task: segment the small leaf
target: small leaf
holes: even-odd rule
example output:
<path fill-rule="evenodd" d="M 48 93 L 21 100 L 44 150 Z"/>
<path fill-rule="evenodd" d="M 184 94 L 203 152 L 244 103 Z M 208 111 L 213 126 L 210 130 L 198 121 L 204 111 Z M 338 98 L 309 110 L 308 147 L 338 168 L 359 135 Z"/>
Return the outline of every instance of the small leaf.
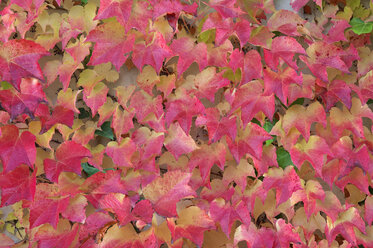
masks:
<path fill-rule="evenodd" d="M 365 23 L 364 21 L 359 18 L 352 18 L 352 19 L 349 24 L 352 26 L 352 31 L 357 34 L 360 35 L 360 34 L 371 33 L 373 29 L 373 22 L 369 22 Z"/>
<path fill-rule="evenodd" d="M 89 163 L 85 162 L 87 163 L 82 163 L 82 165 L 83 171 L 87 173 L 88 177 L 89 177 L 98 172 L 100 171 L 96 168 L 92 166 Z"/>
<path fill-rule="evenodd" d="M 284 169 L 286 167 L 290 165 L 294 165 L 291 159 L 289 152 L 284 149 L 283 147 L 279 147 L 276 152 L 278 165 L 282 168 Z"/>
<path fill-rule="evenodd" d="M 96 130 L 95 133 L 97 135 L 108 138 L 112 140 L 114 139 L 114 135 L 112 130 L 110 126 L 111 125 L 110 121 L 106 121 L 108 122 L 104 122 L 101 127 L 101 130 Z"/>

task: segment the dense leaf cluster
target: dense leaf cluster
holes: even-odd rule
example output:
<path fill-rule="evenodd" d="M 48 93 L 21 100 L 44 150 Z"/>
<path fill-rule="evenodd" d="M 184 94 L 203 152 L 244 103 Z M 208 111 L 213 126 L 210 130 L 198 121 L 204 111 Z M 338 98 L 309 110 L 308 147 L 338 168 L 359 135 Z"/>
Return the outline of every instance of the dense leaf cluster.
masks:
<path fill-rule="evenodd" d="M 0 247 L 237 247 L 245 244 L 249 247 L 373 247 L 373 145 L 371 100 L 373 96 L 373 60 L 371 38 L 373 6 L 359 0 L 316 1 L 292 0 L 293 10 L 307 13 L 301 17 L 298 13 L 286 10 L 276 10 L 272 0 L 221 0 L 199 1 L 157 0 L 2 0 L 0 8 L 0 182 L 1 192 Z"/>

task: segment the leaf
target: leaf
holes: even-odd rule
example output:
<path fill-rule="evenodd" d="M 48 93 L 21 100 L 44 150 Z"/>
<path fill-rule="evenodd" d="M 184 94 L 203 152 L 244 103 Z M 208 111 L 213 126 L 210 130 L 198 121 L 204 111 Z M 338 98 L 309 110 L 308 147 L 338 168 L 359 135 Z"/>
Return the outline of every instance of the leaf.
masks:
<path fill-rule="evenodd" d="M 287 151 L 282 147 L 278 147 L 276 150 L 277 160 L 279 167 L 285 169 L 285 167 L 292 165 L 294 165 L 291 159 L 291 157 L 288 151 Z"/>
<path fill-rule="evenodd" d="M 201 247 L 203 242 L 204 230 L 215 229 L 215 225 L 213 220 L 209 217 L 205 211 L 196 206 L 191 206 L 180 211 L 176 226 L 172 219 L 167 219 L 167 223 L 172 235 L 173 239 L 176 240 L 182 237 L 187 238 L 191 240 L 196 244 Z"/>
<path fill-rule="evenodd" d="M 132 0 L 122 0 L 118 1 L 106 0 L 101 0 L 100 3 L 100 7 L 98 12 L 95 18 L 93 19 L 98 20 L 109 18 L 114 16 L 116 17 L 118 22 L 123 26 L 125 26 L 127 21 L 130 17 L 132 8 Z"/>
<path fill-rule="evenodd" d="M 28 131 L 23 132 L 19 136 L 19 129 L 14 125 L 8 125 L 0 127 L 0 156 L 3 166 L 3 171 L 8 172 L 13 170 L 22 164 L 26 164 L 33 169 L 36 158 L 36 152 L 35 141 L 36 139 L 34 135 Z"/>
<path fill-rule="evenodd" d="M 349 24 L 351 25 L 352 29 L 353 32 L 359 35 L 367 33 L 371 33 L 373 29 L 373 22 L 365 22 L 359 18 L 353 17 L 355 18 L 352 18 Z"/>
<path fill-rule="evenodd" d="M 195 142 L 190 135 L 186 134 L 177 122 L 171 124 L 168 130 L 168 134 L 165 139 L 164 144 L 168 151 L 170 151 L 174 156 L 177 159 L 183 154 L 189 153 L 197 149 L 198 147 L 195 143 Z"/>
<path fill-rule="evenodd" d="M 91 155 L 90 151 L 84 147 L 80 144 L 73 141 L 66 141 L 60 145 L 57 149 L 55 155 L 56 160 L 48 159 L 44 159 L 44 169 L 46 173 L 46 177 L 50 180 L 54 182 L 58 182 L 58 178 L 61 172 L 65 171 L 66 172 L 73 172 L 79 175 L 81 174 L 81 160 L 86 157 L 90 157 Z"/>
<path fill-rule="evenodd" d="M 44 80 L 43 76 L 38 60 L 44 56 L 49 55 L 49 54 L 43 47 L 31 40 L 20 39 L 18 40 L 10 40 L 4 43 L 0 44 L 0 73 L 1 79 L 10 83 L 17 89 L 20 89 L 21 79 L 28 77 L 33 77 L 42 81 Z"/>
<path fill-rule="evenodd" d="M 192 174 L 177 170 L 175 171 L 170 171 L 164 174 L 163 177 L 158 177 L 145 187 L 143 189 L 143 193 L 146 199 L 148 199 L 153 205 L 155 211 L 160 215 L 167 217 L 172 217 L 177 215 L 176 208 L 176 203 L 185 197 L 190 196 L 195 196 L 195 191 L 188 185 L 191 175 Z"/>
<path fill-rule="evenodd" d="M 120 68 L 126 60 L 129 55 L 129 52 L 132 50 L 134 42 L 134 37 L 129 35 L 125 34 L 124 28 L 118 21 L 112 20 L 104 23 L 105 24 L 100 25 L 90 32 L 87 37 L 87 41 L 96 42 L 93 51 L 92 56 L 88 65 L 95 65 L 108 62 L 112 63 L 119 72 Z"/>
<path fill-rule="evenodd" d="M 132 167 L 133 167 L 133 165 L 131 161 L 131 158 L 133 154 L 136 150 L 136 146 L 134 142 L 129 138 L 128 137 L 123 139 L 121 139 L 123 140 L 119 143 L 115 141 L 112 141 L 107 144 L 105 151 L 109 157 L 111 157 L 113 161 L 117 166 Z"/>
<path fill-rule="evenodd" d="M 29 167 L 25 165 L 21 165 L 12 171 L 8 173 L 4 173 L 4 172 L 0 174 L 1 194 L 1 207 L 11 205 L 21 200 L 26 200 L 33 201 L 35 193 L 36 183 L 35 171 L 30 175 Z M 13 192 L 17 192 L 16 194 Z"/>
<path fill-rule="evenodd" d="M 84 171 L 85 172 L 87 173 L 88 177 L 89 177 L 96 173 L 100 171 L 100 170 L 94 167 L 89 165 L 89 163 L 85 162 L 87 163 L 83 163 L 81 164 Z"/>
<path fill-rule="evenodd" d="M 112 140 L 114 139 L 114 135 L 112 130 L 111 127 L 111 122 L 109 121 L 104 122 L 101 126 L 101 130 L 96 130 L 95 133 L 97 135 L 108 138 Z"/>

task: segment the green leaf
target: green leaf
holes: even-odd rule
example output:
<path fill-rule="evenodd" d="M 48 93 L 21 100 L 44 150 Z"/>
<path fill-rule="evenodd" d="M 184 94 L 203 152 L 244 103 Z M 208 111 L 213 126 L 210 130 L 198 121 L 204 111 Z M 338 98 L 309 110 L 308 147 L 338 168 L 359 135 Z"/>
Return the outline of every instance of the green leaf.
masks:
<path fill-rule="evenodd" d="M 263 130 L 264 128 L 266 132 L 270 133 L 273 127 L 276 123 L 279 120 L 274 120 L 272 123 L 268 121 L 265 122 L 263 126 Z M 276 140 L 276 136 L 274 135 L 272 135 L 273 138 L 269 140 L 266 140 L 265 143 L 266 145 L 270 145 L 271 144 Z"/>
<path fill-rule="evenodd" d="M 101 130 L 99 130 L 99 129 L 95 131 L 95 134 L 100 136 L 108 138 L 112 140 L 114 139 L 114 135 L 110 125 L 111 125 L 111 122 L 109 121 L 105 122 L 104 122 L 101 127 Z"/>
<path fill-rule="evenodd" d="M 291 159 L 289 152 L 287 151 L 282 147 L 278 147 L 276 151 L 278 165 L 282 168 L 284 169 L 286 167 L 292 165 L 294 165 Z"/>
<path fill-rule="evenodd" d="M 87 163 L 83 163 L 81 164 L 84 172 L 87 173 L 88 177 L 89 177 L 98 172 L 100 171 L 96 168 L 92 166 L 89 163 L 85 162 Z"/>
<path fill-rule="evenodd" d="M 359 18 L 352 18 L 352 19 L 349 24 L 351 25 L 352 29 L 353 32 L 359 35 L 361 35 L 360 34 L 371 33 L 373 29 L 373 22 L 367 22 L 367 23 L 363 21 Z"/>
<path fill-rule="evenodd" d="M 297 104 L 299 105 L 303 105 L 304 101 L 304 98 L 299 98 L 297 99 L 292 103 L 291 104 L 289 107 L 290 107 Z"/>
<path fill-rule="evenodd" d="M 12 85 L 9 83 L 5 81 L 2 81 L 1 84 L 2 89 L 5 90 L 12 88 Z"/>

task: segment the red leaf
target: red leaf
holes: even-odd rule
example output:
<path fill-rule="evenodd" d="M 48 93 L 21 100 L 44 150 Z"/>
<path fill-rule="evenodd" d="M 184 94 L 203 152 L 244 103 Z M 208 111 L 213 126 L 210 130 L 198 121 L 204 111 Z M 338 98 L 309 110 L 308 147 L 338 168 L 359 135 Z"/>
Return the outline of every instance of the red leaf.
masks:
<path fill-rule="evenodd" d="M 284 171 L 282 168 L 273 168 L 269 169 L 267 174 L 264 178 L 263 183 L 263 188 L 268 191 L 273 188 L 277 189 L 276 190 L 276 205 L 278 206 L 282 203 L 288 200 L 293 194 L 295 192 L 302 189 L 300 179 L 292 166 L 287 166 Z"/>
<path fill-rule="evenodd" d="M 283 9 L 281 9 L 277 11 L 268 19 L 267 25 L 270 31 L 279 31 L 289 36 L 298 36 L 302 35 L 298 32 L 299 27 L 303 27 L 305 25 L 306 21 L 307 20 L 302 19 L 298 14 L 292 11 Z"/>
<path fill-rule="evenodd" d="M 302 243 L 301 239 L 298 233 L 296 232 L 295 231 L 293 225 L 289 223 L 290 224 L 286 224 L 284 219 L 278 219 L 276 222 L 277 236 L 279 240 L 281 248 L 282 247 L 290 247 L 290 243 L 296 244 L 299 245 Z"/>
<path fill-rule="evenodd" d="M 124 28 L 121 24 L 116 21 L 109 21 L 97 27 L 88 34 L 86 41 L 91 41 L 96 43 L 93 50 L 92 56 L 90 60 L 89 65 L 95 65 L 103 63 L 110 62 L 116 67 L 117 71 L 119 71 L 121 67 L 126 60 L 129 55 L 128 53 L 132 50 L 134 41 L 134 36 L 129 36 L 125 34 Z"/>
<path fill-rule="evenodd" d="M 131 208 L 131 203 L 129 198 L 122 194 L 117 194 L 112 193 L 104 196 L 99 201 L 99 207 L 114 214 L 118 220 L 120 224 L 121 225 L 125 225 L 132 221 L 132 217 L 130 212 Z"/>
<path fill-rule="evenodd" d="M 73 141 L 66 141 L 60 145 L 57 149 L 55 154 L 56 160 L 48 159 L 44 159 L 44 168 L 46 175 L 48 179 L 54 182 L 58 182 L 58 178 L 61 172 L 73 172 L 79 175 L 81 174 L 81 160 L 86 157 L 90 157 L 91 155 L 90 151 L 81 145 Z"/>
<path fill-rule="evenodd" d="M 40 67 L 37 61 L 42 57 L 49 54 L 42 46 L 38 44 L 33 41 L 22 39 L 18 40 L 10 40 L 0 45 L 0 75 L 2 80 L 10 82 L 16 89 L 20 89 L 21 80 L 22 78 L 33 77 L 43 81 L 44 80 L 42 72 Z"/>
<path fill-rule="evenodd" d="M 196 194 L 194 190 L 188 185 L 191 175 L 190 173 L 186 173 L 179 171 L 171 171 L 164 174 L 163 177 L 159 177 L 154 180 L 143 189 L 143 193 L 146 199 L 147 199 L 152 203 L 155 210 L 158 214 L 167 217 L 171 217 L 176 216 L 176 203 L 186 196 L 195 196 Z"/>
<path fill-rule="evenodd" d="M 201 43 L 195 44 L 194 40 L 187 37 L 183 37 L 173 41 L 170 47 L 174 54 L 174 55 L 178 55 L 179 59 L 178 58 L 177 71 L 179 76 L 182 76 L 183 72 L 194 62 L 197 62 L 200 71 L 205 68 L 207 64 L 207 48 L 205 43 Z"/>
<path fill-rule="evenodd" d="M 26 200 L 33 201 L 35 193 L 36 181 L 36 170 L 30 175 L 29 167 L 25 165 L 21 165 L 12 171 L 8 173 L 4 173 L 0 174 L 1 196 L 1 207 L 13 204 L 21 200 Z"/>
<path fill-rule="evenodd" d="M 198 126 L 206 125 L 208 131 L 209 139 L 209 143 L 217 142 L 225 135 L 229 136 L 233 140 L 235 139 L 237 131 L 236 124 L 236 115 L 226 116 L 221 116 L 218 109 L 214 108 L 208 108 L 203 115 L 199 115 L 194 123 Z"/>
<path fill-rule="evenodd" d="M 234 29 L 234 25 L 232 19 L 233 18 L 224 18 L 217 12 L 212 12 L 214 13 L 209 14 L 208 18 L 204 23 L 201 32 L 203 32 L 210 29 L 214 29 L 216 30 L 215 43 L 216 46 L 219 46 L 223 44 L 225 40 L 227 40 L 232 33 Z"/>
<path fill-rule="evenodd" d="M 258 159 L 260 159 L 262 155 L 262 147 L 264 141 L 272 138 L 272 136 L 267 133 L 264 129 L 257 125 L 249 122 L 244 130 L 240 129 L 239 128 L 238 135 L 234 141 L 228 135 L 227 139 L 227 143 L 230 150 L 237 163 L 239 163 L 240 159 L 246 156 L 247 153 L 253 156 Z"/>
<path fill-rule="evenodd" d="M 129 138 L 128 137 L 124 139 L 119 143 L 115 141 L 112 141 L 108 143 L 105 151 L 109 157 L 111 157 L 113 161 L 117 166 L 132 167 L 133 167 L 131 160 L 131 158 L 133 154 L 136 150 L 136 146 L 134 142 Z"/>
<path fill-rule="evenodd" d="M 13 170 L 21 164 L 26 164 L 33 169 L 36 157 L 36 152 L 35 143 L 36 139 L 34 135 L 28 131 L 23 131 L 19 137 L 19 129 L 14 125 L 8 125 L 0 128 L 0 156 L 3 166 L 3 171 L 6 172 Z"/>
<path fill-rule="evenodd" d="M 248 247 L 274 247 L 277 240 L 275 239 L 277 238 L 274 231 L 271 229 L 267 228 L 263 228 L 257 229 L 254 223 L 251 222 L 249 226 L 244 224 L 239 226 L 236 230 L 234 237 L 234 244 L 236 245 L 241 241 L 245 241 Z"/>
<path fill-rule="evenodd" d="M 88 194 L 101 194 L 103 195 L 111 193 L 120 193 L 125 194 L 131 189 L 130 185 L 126 185 L 124 181 L 122 181 L 121 176 L 122 171 L 118 170 L 109 170 L 105 172 L 107 173 L 98 172 L 93 175 L 85 180 L 82 186 L 82 190 Z"/>
<path fill-rule="evenodd" d="M 4 90 L 0 90 L 0 97 L 1 105 L 10 115 L 11 119 L 13 119 L 20 115 L 24 113 L 28 114 L 30 117 L 34 117 L 34 113 L 38 107 L 39 103 L 46 100 L 46 97 L 41 84 L 38 80 L 30 78 L 23 78 L 20 85 L 20 92 L 14 89 Z"/>
<path fill-rule="evenodd" d="M 262 67 L 261 58 L 259 54 L 256 50 L 251 50 L 244 54 L 237 49 L 235 49 L 231 55 L 230 58 L 229 66 L 235 71 L 237 68 L 241 68 L 242 75 L 241 84 L 245 84 L 249 82 L 254 79 L 258 79 L 262 77 L 262 71 L 263 71 Z"/>
<path fill-rule="evenodd" d="M 100 3 L 100 7 L 96 16 L 93 20 L 98 20 L 110 18 L 115 16 L 116 17 L 118 22 L 123 26 L 125 26 L 127 21 L 130 17 L 132 8 L 132 0 L 121 0 L 117 1 L 109 0 L 101 0 Z"/>
<path fill-rule="evenodd" d="M 164 59 L 173 56 L 171 49 L 167 45 L 161 33 L 157 32 L 153 32 L 153 40 L 148 44 L 139 43 L 135 44 L 133 49 L 132 60 L 133 62 L 140 71 L 142 71 L 144 65 L 147 64 L 153 66 L 157 73 L 159 73 L 163 63 Z"/>
<path fill-rule="evenodd" d="M 186 134 L 177 122 L 171 124 L 168 130 L 168 134 L 166 138 L 165 139 L 164 144 L 168 151 L 170 151 L 174 156 L 177 159 L 183 154 L 192 152 L 193 151 L 198 148 L 191 136 Z"/>

